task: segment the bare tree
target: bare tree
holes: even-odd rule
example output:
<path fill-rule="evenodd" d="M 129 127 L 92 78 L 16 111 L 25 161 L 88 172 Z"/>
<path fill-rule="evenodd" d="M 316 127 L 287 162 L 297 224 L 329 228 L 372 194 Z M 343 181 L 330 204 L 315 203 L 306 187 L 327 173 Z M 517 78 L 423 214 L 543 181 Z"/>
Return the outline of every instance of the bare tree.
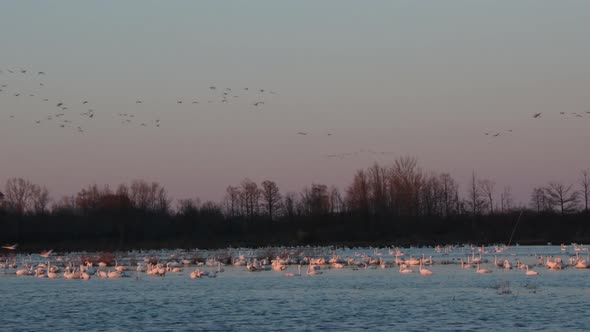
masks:
<path fill-rule="evenodd" d="M 4 199 L 8 208 L 14 211 L 18 214 L 23 214 L 32 210 L 33 206 L 33 199 L 38 187 L 29 181 L 21 178 L 12 178 L 7 180 L 5 188 L 5 197 Z"/>
<path fill-rule="evenodd" d="M 131 201 L 134 208 L 146 212 L 156 212 L 161 213 L 168 212 L 172 201 L 168 196 L 166 189 L 158 183 L 156 182 L 149 183 L 143 180 L 134 180 L 129 189 L 129 198 Z"/>
<path fill-rule="evenodd" d="M 482 196 L 481 190 L 478 184 L 476 177 L 475 172 L 472 172 L 472 176 L 468 193 L 469 197 L 467 204 L 473 215 L 479 215 L 484 208 L 486 203 Z"/>
<path fill-rule="evenodd" d="M 441 185 L 444 215 L 447 216 L 451 215 L 453 210 L 458 210 L 454 207 L 456 207 L 458 203 L 458 185 L 449 173 L 444 173 L 439 175 L 439 181 Z"/>
<path fill-rule="evenodd" d="M 362 215 L 367 216 L 369 213 L 369 183 L 368 179 L 364 170 L 358 170 L 354 176 L 353 183 L 349 186 L 347 190 L 346 195 L 347 206 L 353 210 L 360 212 Z"/>
<path fill-rule="evenodd" d="M 288 192 L 285 196 L 283 201 L 284 201 L 283 207 L 284 213 L 284 214 L 289 220 L 293 220 L 294 216 L 295 218 L 298 203 L 297 200 L 297 194 L 292 192 Z"/>
<path fill-rule="evenodd" d="M 34 190 L 32 201 L 33 199 L 33 209 L 35 213 L 41 215 L 46 213 L 48 204 L 50 200 L 49 195 L 49 191 L 45 188 L 47 187 L 42 187 L 36 186 L 35 191 Z"/>
<path fill-rule="evenodd" d="M 509 186 L 505 186 L 507 187 L 504 187 L 503 191 L 500 195 L 500 205 L 501 213 L 504 214 L 504 213 L 512 208 L 512 199 L 511 190 Z"/>
<path fill-rule="evenodd" d="M 65 195 L 67 196 L 62 196 L 62 197 L 59 201 L 55 202 L 52 206 L 51 211 L 54 214 L 67 214 L 71 215 L 77 213 L 78 209 L 76 202 L 76 197 L 72 195 L 73 196 L 69 196 Z"/>
<path fill-rule="evenodd" d="M 333 186 L 331 186 L 329 190 L 329 213 L 333 214 L 335 213 L 339 213 L 343 211 L 344 211 L 344 203 L 342 198 L 340 192 L 337 187 Z"/>
<path fill-rule="evenodd" d="M 235 217 L 239 215 L 241 211 L 240 208 L 240 198 L 241 194 L 240 192 L 240 188 L 232 186 L 228 186 L 226 189 L 225 199 L 224 197 L 226 215 L 230 217 Z"/>
<path fill-rule="evenodd" d="M 172 199 L 168 196 L 168 192 L 165 188 L 154 182 L 152 184 L 152 188 L 155 192 L 155 204 L 153 210 L 158 213 L 167 214 L 170 210 Z"/>
<path fill-rule="evenodd" d="M 545 188 L 545 191 L 550 200 L 552 206 L 558 206 L 562 215 L 575 211 L 577 205 L 578 197 L 578 191 L 572 191 L 572 185 L 567 186 L 560 183 L 551 182 L 547 188 Z"/>
<path fill-rule="evenodd" d="M 178 202 L 178 206 L 177 210 L 179 215 L 185 216 L 189 216 L 197 214 L 200 207 L 200 199 L 198 198 L 192 199 L 188 198 L 190 199 L 180 199 Z"/>
<path fill-rule="evenodd" d="M 372 213 L 378 215 L 382 215 L 386 214 L 387 206 L 387 169 L 382 167 L 376 163 L 367 170 L 369 190 L 368 192 L 369 206 Z"/>
<path fill-rule="evenodd" d="M 442 192 L 441 185 L 439 181 L 439 177 L 434 173 L 424 177 L 424 182 L 421 189 L 421 196 L 422 208 L 424 215 L 429 216 L 438 215 L 442 207 L 441 200 L 442 196 Z"/>
<path fill-rule="evenodd" d="M 148 211 L 152 203 L 150 196 L 150 185 L 146 181 L 142 180 L 134 180 L 130 187 L 129 193 L 129 197 L 132 203 L 134 208 L 143 211 Z"/>
<path fill-rule="evenodd" d="M 263 203 L 263 209 L 270 219 L 272 221 L 276 213 L 281 207 L 282 202 L 282 198 L 278 187 L 275 182 L 267 180 L 261 183 L 261 191 Z"/>
<path fill-rule="evenodd" d="M 421 188 L 424 182 L 422 170 L 418 166 L 417 159 L 412 157 L 402 157 L 395 160 L 394 166 L 390 169 L 390 191 L 395 195 L 394 200 L 394 204 L 401 215 L 415 216 L 418 215 L 420 206 L 420 194 Z"/>
<path fill-rule="evenodd" d="M 494 209 L 493 198 L 495 190 L 495 182 L 487 179 L 483 179 L 478 181 L 478 188 L 482 195 L 486 198 L 487 202 L 487 206 L 490 214 L 494 214 Z"/>
<path fill-rule="evenodd" d="M 300 202 L 304 213 L 313 216 L 324 215 L 329 212 L 329 201 L 330 203 L 328 188 L 326 185 L 320 184 L 312 184 L 310 188 L 305 187 L 301 194 L 302 198 Z"/>
<path fill-rule="evenodd" d="M 83 213 L 87 213 L 98 210 L 101 205 L 101 198 L 103 195 L 110 194 L 110 190 L 106 186 L 102 191 L 95 183 L 94 185 L 90 185 L 78 192 L 76 198 L 76 206 L 80 208 Z"/>
<path fill-rule="evenodd" d="M 548 200 L 545 189 L 543 188 L 534 188 L 531 194 L 530 205 L 533 209 L 535 209 L 537 213 L 539 213 L 548 209 L 549 203 L 548 205 Z"/>
<path fill-rule="evenodd" d="M 587 213 L 589 210 L 588 206 L 589 202 L 590 190 L 590 169 L 585 169 L 581 171 L 580 178 L 580 184 L 582 188 L 581 192 L 584 205 L 584 209 Z"/>
<path fill-rule="evenodd" d="M 258 214 L 259 204 L 261 192 L 256 183 L 247 178 L 242 181 L 241 186 L 241 204 L 245 210 L 245 214 L 252 222 Z"/>

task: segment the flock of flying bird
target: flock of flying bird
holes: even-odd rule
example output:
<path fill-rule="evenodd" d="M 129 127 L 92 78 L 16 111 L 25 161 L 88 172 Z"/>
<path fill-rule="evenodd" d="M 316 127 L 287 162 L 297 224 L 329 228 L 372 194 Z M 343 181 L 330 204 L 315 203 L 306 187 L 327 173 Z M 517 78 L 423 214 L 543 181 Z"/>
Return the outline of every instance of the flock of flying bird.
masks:
<path fill-rule="evenodd" d="M 98 113 L 91 105 L 90 100 L 81 100 L 75 103 L 68 104 L 55 98 L 55 111 L 33 121 L 38 125 L 44 122 L 57 122 L 60 128 L 72 128 L 80 134 L 84 134 L 83 123 L 75 122 L 73 116 L 79 116 L 89 120 L 93 120 Z M 177 99 L 175 105 L 189 104 L 194 105 L 202 103 L 228 103 L 241 97 L 246 93 L 254 92 L 256 100 L 249 105 L 255 108 L 262 108 L 265 104 L 265 97 L 270 94 L 275 96 L 276 92 L 263 89 L 251 89 L 247 87 L 239 89 L 225 88 L 219 88 L 215 86 L 210 86 L 208 100 L 187 100 Z M 9 94 L 8 90 L 12 87 L 5 82 L 4 78 L 10 78 L 16 75 L 28 78 L 37 77 L 38 89 L 23 89 L 12 91 L 13 97 L 37 97 L 41 94 L 37 91 L 45 86 L 46 73 L 42 71 L 36 72 L 20 68 L 18 69 L 0 69 L 0 80 L 0 96 Z M 116 114 L 122 125 L 137 125 L 141 127 L 150 127 L 159 128 L 162 124 L 160 117 L 146 120 L 138 108 L 145 102 L 140 99 L 136 99 L 136 109 L 128 105 L 127 108 L 134 110 Z M 378 156 L 394 154 L 393 152 L 375 151 L 368 149 L 361 149 L 356 151 L 324 155 L 328 158 L 342 159 L 362 155 L 369 155 Z M 494 132 L 485 132 L 484 136 L 497 137 L 503 134 L 508 134 L 514 131 L 510 129 L 506 131 Z M 558 113 L 563 117 L 571 117 L 582 118 L 584 114 L 575 112 L 567 113 L 562 111 Z M 532 119 L 542 119 L 542 112 L 533 113 Z M 299 131 L 296 135 L 307 136 L 309 132 Z M 40 97 L 45 102 L 51 102 L 50 98 Z M 10 119 L 15 119 L 15 114 L 9 114 Z M 74 113 L 74 109 L 84 109 Z M 590 110 L 584 113 L 590 116 Z M 327 133 L 327 136 L 332 136 L 332 133 Z"/>
<path fill-rule="evenodd" d="M 585 116 L 582 113 L 574 112 L 567 113 L 567 112 L 562 111 L 558 113 L 562 116 L 560 117 L 565 118 L 570 117 L 581 118 Z M 497 137 L 501 135 L 503 133 L 501 132 L 485 132 L 484 135 L 493 137 Z M 532 114 L 532 119 L 538 119 L 542 118 L 543 113 L 539 112 Z M 511 128 L 504 133 L 512 133 L 513 131 Z M 587 111 L 584 113 L 590 116 L 590 111 Z"/>
<path fill-rule="evenodd" d="M 90 120 L 95 118 L 98 113 L 91 105 L 92 103 L 88 100 L 81 100 L 74 103 L 67 103 L 58 99 L 52 100 L 49 98 L 41 97 L 42 102 L 55 102 L 55 111 L 45 115 L 41 118 L 34 120 L 34 123 L 38 125 L 43 122 L 56 121 L 60 128 L 74 128 L 77 132 L 82 134 L 85 132 L 80 123 L 74 123 L 73 116 L 80 116 Z M 203 101 L 192 99 L 187 101 L 182 99 L 176 100 L 175 105 L 189 104 L 194 105 L 202 103 L 229 103 L 251 92 L 253 92 L 248 96 L 257 99 L 250 104 L 253 108 L 261 109 L 265 104 L 265 98 L 269 95 L 275 95 L 276 92 L 263 89 L 251 89 L 247 87 L 237 90 L 232 90 L 232 88 L 219 88 L 215 86 L 210 86 L 207 100 Z M 37 78 L 33 81 L 39 85 L 36 89 L 20 89 L 12 91 L 12 97 L 37 97 L 41 94 L 39 90 L 45 87 L 46 73 L 42 71 L 35 72 L 25 69 L 0 69 L 0 78 L 0 95 L 8 95 L 8 89 L 12 89 L 12 84 L 5 83 L 5 78 L 10 79 L 17 75 L 21 78 Z M 135 102 L 136 107 L 133 112 L 129 111 L 117 114 L 121 124 L 126 125 L 136 124 L 142 127 L 152 127 L 159 128 L 161 125 L 161 120 L 157 118 L 149 120 L 138 120 L 143 117 L 138 108 L 145 102 L 138 98 Z M 17 115 L 10 113 L 9 118 L 14 119 Z M 126 108 L 131 108 L 129 104 Z M 74 114 L 74 109 L 78 110 Z"/>
<path fill-rule="evenodd" d="M 44 97 L 39 97 L 42 93 L 38 90 L 45 87 L 47 74 L 43 71 L 36 72 L 25 69 L 0 69 L 0 79 L 0 95 L 9 95 L 10 84 L 4 83 L 6 78 L 10 79 L 16 75 L 29 79 L 38 84 L 38 89 L 17 89 L 12 91 L 12 96 L 21 98 L 26 96 L 40 98 L 44 102 L 55 102 L 54 111 L 33 121 L 37 125 L 50 121 L 57 122 L 58 128 L 72 128 L 81 135 L 85 133 L 84 125 L 88 124 L 88 120 L 93 120 L 99 114 L 88 99 L 82 99 L 74 103 L 67 103 L 56 98 L 52 99 Z M 255 100 L 250 105 L 255 108 L 262 108 L 265 104 L 265 98 L 269 95 L 276 95 L 276 92 L 264 89 L 251 89 L 247 87 L 238 89 L 226 88 L 220 88 L 216 86 L 208 86 L 209 94 L 206 100 L 189 99 L 189 100 L 179 99 L 175 101 L 176 105 L 188 104 L 192 105 L 218 103 L 229 103 L 249 93 L 254 94 Z M 162 122 L 160 118 L 154 118 L 149 120 L 141 119 L 140 107 L 146 102 L 141 98 L 134 101 L 135 107 L 127 104 L 127 111 L 116 113 L 121 125 L 136 125 L 142 127 L 150 127 L 159 128 Z M 395 153 L 383 151 L 375 151 L 368 149 L 361 149 L 356 151 L 325 155 L 329 158 L 342 159 L 362 155 L 389 155 Z M 302 136 L 308 136 L 308 132 L 300 131 L 295 134 Z M 80 117 L 84 118 L 86 122 L 79 123 Z M 17 116 L 12 113 L 8 116 L 13 119 Z M 325 134 L 329 137 L 334 134 L 329 132 Z"/>

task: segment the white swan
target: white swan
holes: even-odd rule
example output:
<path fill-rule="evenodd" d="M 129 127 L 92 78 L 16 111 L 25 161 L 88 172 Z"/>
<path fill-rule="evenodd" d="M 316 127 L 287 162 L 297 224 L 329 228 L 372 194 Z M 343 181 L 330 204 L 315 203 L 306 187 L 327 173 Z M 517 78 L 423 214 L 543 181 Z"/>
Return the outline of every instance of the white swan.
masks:
<path fill-rule="evenodd" d="M 414 273 L 414 270 L 410 269 L 409 270 L 405 264 L 400 264 L 400 267 L 399 272 L 403 274 Z"/>
<path fill-rule="evenodd" d="M 298 271 L 297 274 L 293 273 L 285 273 L 286 278 L 287 277 L 290 277 L 301 276 L 301 266 L 299 263 L 298 267 Z"/>
<path fill-rule="evenodd" d="M 422 276 L 429 276 L 433 274 L 434 273 L 430 270 L 422 268 L 422 263 L 420 263 L 419 267 L 419 271 Z"/>
<path fill-rule="evenodd" d="M 50 279 L 54 279 L 58 278 L 58 274 L 56 273 L 59 272 L 55 270 L 56 267 L 59 271 L 59 268 L 56 266 L 52 267 L 50 263 L 49 261 L 47 264 L 48 268 L 47 277 Z"/>
<path fill-rule="evenodd" d="M 487 274 L 492 273 L 492 271 L 487 269 L 482 269 L 481 270 L 480 265 L 478 262 L 476 272 L 478 274 Z"/>
<path fill-rule="evenodd" d="M 202 278 L 203 274 L 203 272 L 199 269 L 198 268 L 190 274 L 191 279 L 195 279 Z"/>
<path fill-rule="evenodd" d="M 529 270 L 529 268 L 527 265 L 526 270 L 526 276 L 535 276 L 539 275 L 539 272 L 533 270 Z"/>
<path fill-rule="evenodd" d="M 115 260 L 115 269 L 116 271 L 121 273 L 127 270 L 125 266 L 119 266 L 117 260 Z"/>

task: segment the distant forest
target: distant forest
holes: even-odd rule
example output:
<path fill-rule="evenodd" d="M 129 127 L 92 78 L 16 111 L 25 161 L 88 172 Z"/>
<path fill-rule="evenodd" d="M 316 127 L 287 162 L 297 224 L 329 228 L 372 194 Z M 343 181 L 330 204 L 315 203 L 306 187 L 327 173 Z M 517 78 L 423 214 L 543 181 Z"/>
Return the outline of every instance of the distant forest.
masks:
<path fill-rule="evenodd" d="M 480 244 L 507 243 L 513 234 L 512 243 L 537 244 L 569 242 L 590 242 L 590 214 L 588 208 L 590 185 L 590 170 L 581 170 L 578 183 L 568 184 L 551 182 L 532 190 L 528 206 L 514 206 L 509 187 L 498 190 L 492 180 L 478 178 L 474 172 L 462 195 L 458 183 L 449 174 L 423 171 L 413 157 L 403 157 L 386 167 L 377 164 L 355 173 L 349 186 L 344 190 L 317 183 L 304 187 L 301 192 L 281 192 L 276 183 L 268 180 L 258 184 L 248 179 L 226 188 L 224 201 L 217 202 L 188 199 L 173 200 L 161 184 L 139 180 L 113 188 L 91 184 L 74 195 L 52 200 L 47 189 L 21 178 L 9 178 L 0 197 L 0 243 L 19 243 L 19 249 L 31 251 L 50 248 L 58 250 L 117 250 L 146 248 L 205 248 L 280 245 L 428 245 L 470 242 Z"/>

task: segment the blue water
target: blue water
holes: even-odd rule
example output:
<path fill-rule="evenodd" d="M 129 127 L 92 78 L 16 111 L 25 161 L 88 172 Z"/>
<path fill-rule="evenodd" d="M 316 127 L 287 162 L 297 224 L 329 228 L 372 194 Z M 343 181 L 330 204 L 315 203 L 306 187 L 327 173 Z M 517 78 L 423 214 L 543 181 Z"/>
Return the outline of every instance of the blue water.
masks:
<path fill-rule="evenodd" d="M 90 281 L 25 277 L 18 277 L 10 270 L 0 277 L 0 330 L 7 331 L 110 331 L 279 330 L 394 330 L 412 331 L 428 329 L 448 331 L 495 330 L 587 330 L 590 325 L 590 269 L 580 270 L 570 268 L 560 271 L 550 271 L 540 265 L 534 268 L 542 274 L 536 277 L 526 277 L 523 270 L 498 270 L 490 263 L 481 266 L 495 271 L 491 274 L 479 275 L 472 269 L 460 269 L 457 264 L 443 265 L 436 262 L 466 256 L 467 250 L 456 250 L 448 255 L 435 254 L 432 248 L 403 250 L 408 253 L 434 255 L 435 265 L 427 267 L 435 273 L 427 278 L 416 273 L 401 275 L 396 268 L 378 269 L 324 269 L 322 275 L 286 278 L 283 272 L 296 272 L 296 266 L 291 266 L 285 271 L 248 272 L 244 267 L 225 266 L 217 278 L 189 279 L 193 266 L 162 278 L 141 275 L 138 280 L 134 271 L 127 273 L 132 277 L 120 279 L 101 279 L 94 276 Z M 559 247 L 514 247 L 502 257 L 519 257 L 528 265 L 537 262 L 531 253 L 552 253 L 566 259 L 568 255 L 559 251 Z M 346 250 L 341 254 L 351 254 L 356 250 Z M 494 261 L 491 254 L 483 257 Z M 372 253 L 370 249 L 357 250 Z"/>

